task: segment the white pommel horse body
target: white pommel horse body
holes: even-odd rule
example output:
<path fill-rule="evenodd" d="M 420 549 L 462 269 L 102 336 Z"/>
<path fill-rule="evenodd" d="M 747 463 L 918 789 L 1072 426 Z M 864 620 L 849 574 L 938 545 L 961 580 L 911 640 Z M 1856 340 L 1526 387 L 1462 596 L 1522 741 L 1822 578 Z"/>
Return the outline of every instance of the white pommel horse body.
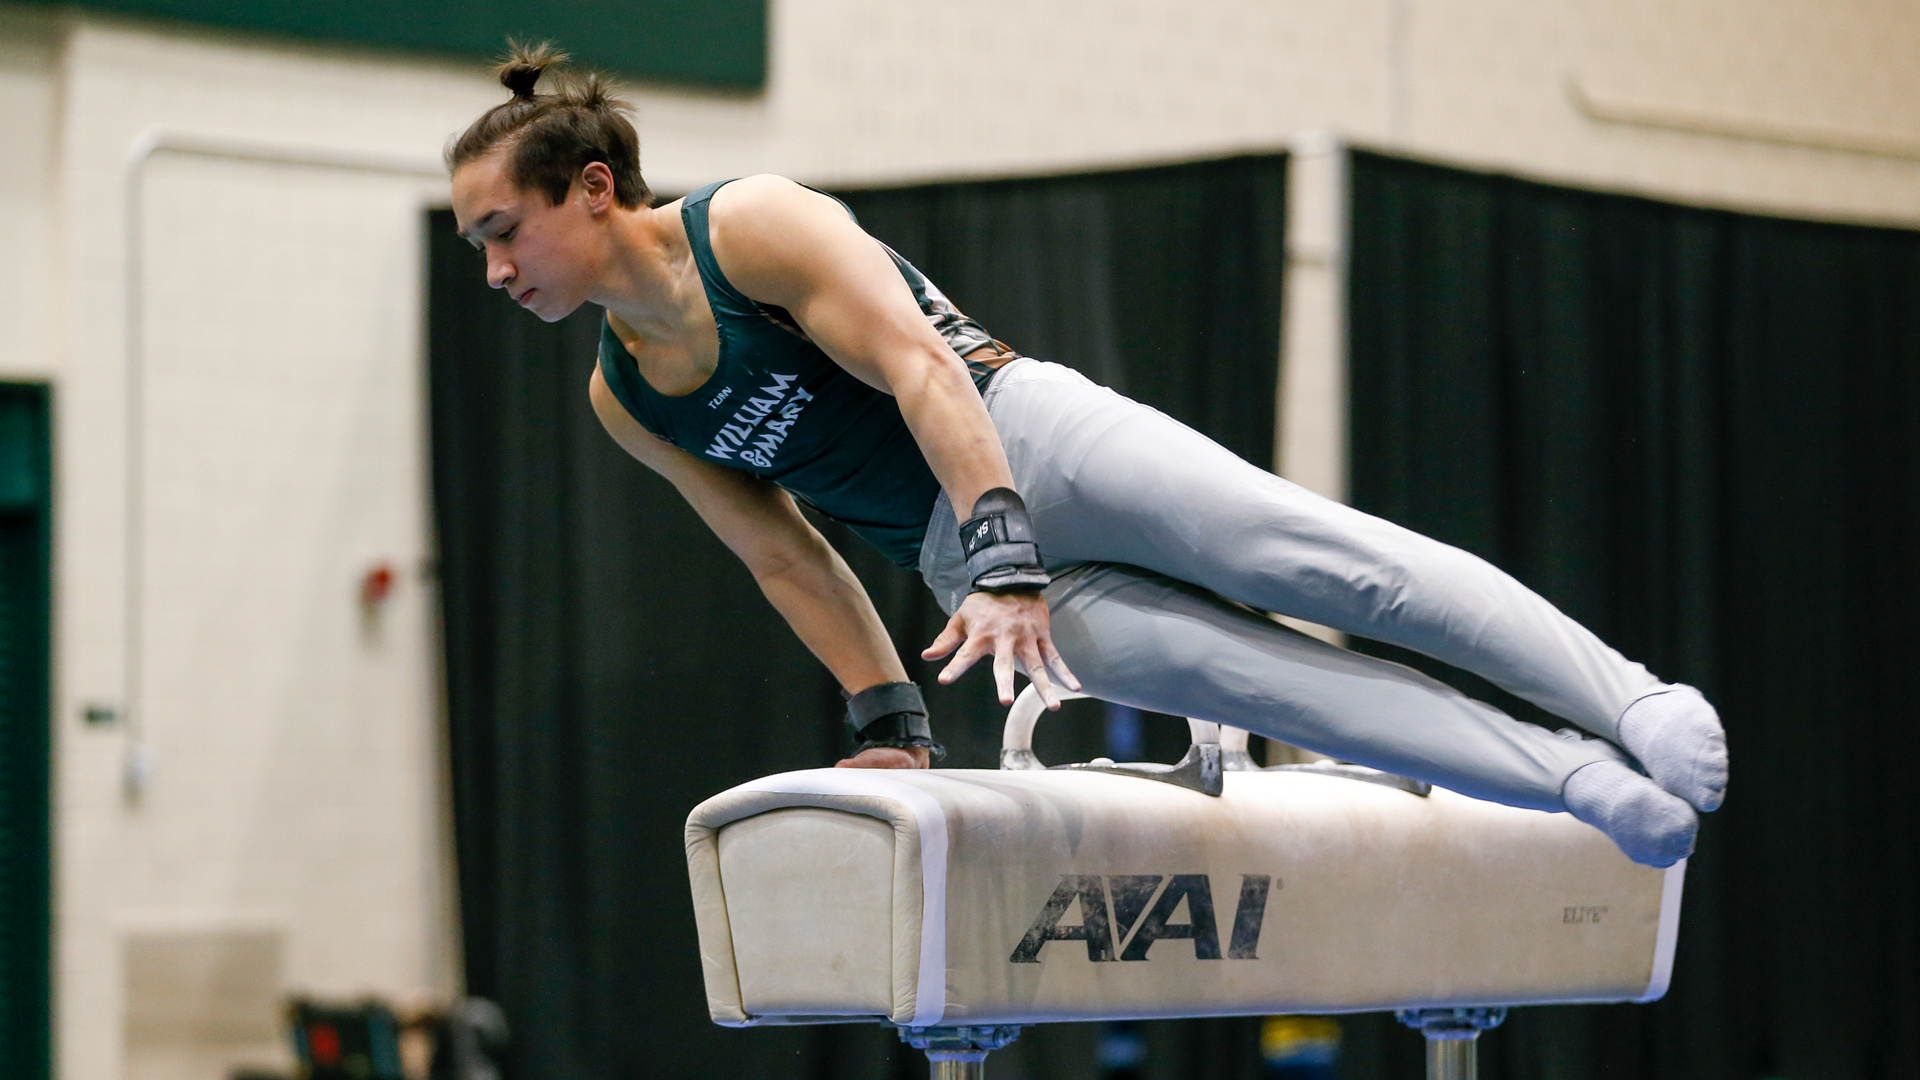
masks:
<path fill-rule="evenodd" d="M 1666 993 L 1677 935 L 1684 862 L 1664 871 L 1633 864 L 1601 833 L 1567 815 L 1512 808 L 1366 769 L 1329 763 L 1259 769 L 1246 753 L 1247 733 L 1190 720 L 1195 742 L 1178 765 L 1093 763 L 1044 768 L 1030 750 L 1040 700 L 1029 687 L 1008 716 L 1000 770 L 812 770 L 769 776 L 720 793 L 693 810 L 686 827 L 686 846 L 710 1016 L 726 1026 L 879 1020 L 928 1053 L 936 1080 L 982 1077 L 985 1054 L 1013 1040 L 1020 1026 L 1042 1022 L 1394 1010 L 1428 1039 L 1428 1077 L 1464 1080 L 1475 1075 L 1475 1037 L 1517 1004 L 1652 1001 Z"/>

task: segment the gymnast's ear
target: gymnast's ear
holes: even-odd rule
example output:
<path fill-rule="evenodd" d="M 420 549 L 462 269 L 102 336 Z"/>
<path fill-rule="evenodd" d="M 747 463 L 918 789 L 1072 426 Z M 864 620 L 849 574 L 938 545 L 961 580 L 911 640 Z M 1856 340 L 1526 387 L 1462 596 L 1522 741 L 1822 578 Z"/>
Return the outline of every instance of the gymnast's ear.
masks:
<path fill-rule="evenodd" d="M 619 203 L 617 187 L 612 171 L 606 163 L 592 160 L 582 167 L 575 181 L 574 188 L 584 199 L 590 212 L 599 215 L 610 210 Z"/>

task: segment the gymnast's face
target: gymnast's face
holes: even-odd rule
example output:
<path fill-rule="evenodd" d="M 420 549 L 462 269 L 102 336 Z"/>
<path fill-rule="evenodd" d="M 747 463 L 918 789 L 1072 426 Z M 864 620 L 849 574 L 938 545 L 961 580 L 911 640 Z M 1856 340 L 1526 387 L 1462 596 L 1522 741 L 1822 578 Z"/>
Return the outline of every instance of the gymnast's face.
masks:
<path fill-rule="evenodd" d="M 605 177 L 607 193 L 596 192 L 592 174 L 575 180 L 566 198 L 556 205 L 540 190 L 515 186 L 507 172 L 505 151 L 498 151 L 463 165 L 452 177 L 452 202 L 461 235 L 485 254 L 488 285 L 506 290 L 515 302 L 549 323 L 561 320 L 591 298 L 608 250 L 605 207 L 611 192 L 611 173 Z M 595 164 L 584 171 L 589 174 L 606 166 Z"/>

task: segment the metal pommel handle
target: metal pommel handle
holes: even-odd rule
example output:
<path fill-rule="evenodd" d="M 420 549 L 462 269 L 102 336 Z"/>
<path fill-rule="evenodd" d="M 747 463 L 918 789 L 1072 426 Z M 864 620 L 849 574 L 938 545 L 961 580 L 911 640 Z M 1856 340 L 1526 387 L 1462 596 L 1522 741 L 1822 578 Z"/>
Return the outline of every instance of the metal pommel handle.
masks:
<path fill-rule="evenodd" d="M 1223 766 L 1228 771 L 1257 771 L 1262 767 L 1251 757 L 1249 745 L 1250 733 L 1245 729 L 1224 725 L 1219 725 L 1219 741 L 1221 745 Z"/>
<path fill-rule="evenodd" d="M 1045 769 L 1034 755 L 1032 749 L 1033 732 L 1040 716 L 1045 710 L 1045 703 L 1035 687 L 1030 684 L 1020 692 L 1010 710 L 1005 725 L 1000 759 L 1002 769 Z M 1086 698 L 1086 694 L 1060 689 L 1058 694 L 1063 701 Z"/>
<path fill-rule="evenodd" d="M 1246 733 L 1211 722 L 1188 718 L 1192 746 L 1177 764 L 1133 763 L 1119 764 L 1103 758 L 1088 763 L 1053 766 L 1058 769 L 1106 773 L 1162 781 L 1217 797 L 1222 792 L 1223 738 L 1236 739 L 1241 756 L 1246 752 Z M 1035 770 L 1047 768 L 1032 751 L 1033 730 L 1046 705 L 1036 689 L 1030 684 L 1019 694 L 1009 712 L 1003 732 L 1000 766 L 1002 770 Z M 1061 691 L 1062 700 L 1085 698 L 1086 694 Z"/>

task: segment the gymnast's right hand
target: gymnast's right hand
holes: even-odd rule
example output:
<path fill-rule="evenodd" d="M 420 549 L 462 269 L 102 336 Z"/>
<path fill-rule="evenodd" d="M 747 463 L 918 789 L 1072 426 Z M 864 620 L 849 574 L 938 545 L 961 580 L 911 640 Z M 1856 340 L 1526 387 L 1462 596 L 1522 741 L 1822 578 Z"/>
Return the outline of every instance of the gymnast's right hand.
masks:
<path fill-rule="evenodd" d="M 1059 709 L 1061 700 L 1049 673 L 1056 674 L 1063 685 L 1077 693 L 1081 686 L 1051 641 L 1049 610 L 1040 592 L 1023 590 L 998 593 L 977 590 L 967 596 L 936 640 L 921 654 L 923 660 L 935 660 L 958 651 L 937 678 L 941 684 L 950 684 L 989 651 L 994 657 L 993 671 L 1001 705 L 1013 704 L 1015 663 L 1029 676 L 1049 709 Z"/>

